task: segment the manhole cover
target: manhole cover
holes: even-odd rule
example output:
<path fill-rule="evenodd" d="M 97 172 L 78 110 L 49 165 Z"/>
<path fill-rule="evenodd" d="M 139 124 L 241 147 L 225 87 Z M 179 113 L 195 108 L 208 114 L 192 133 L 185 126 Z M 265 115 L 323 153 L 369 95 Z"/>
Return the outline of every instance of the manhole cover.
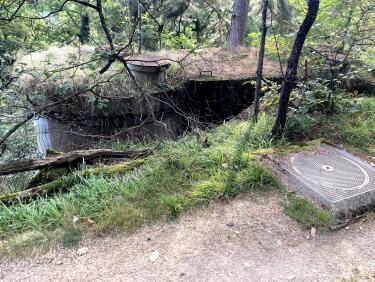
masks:
<path fill-rule="evenodd" d="M 328 145 L 321 145 L 321 148 L 315 152 L 303 152 L 295 154 L 285 161 L 283 166 L 288 173 L 288 183 L 290 187 L 300 193 L 311 197 L 332 210 L 339 213 L 344 213 L 361 211 L 368 206 L 375 204 L 375 171 L 373 167 L 360 159 L 355 157 L 347 152 Z"/>

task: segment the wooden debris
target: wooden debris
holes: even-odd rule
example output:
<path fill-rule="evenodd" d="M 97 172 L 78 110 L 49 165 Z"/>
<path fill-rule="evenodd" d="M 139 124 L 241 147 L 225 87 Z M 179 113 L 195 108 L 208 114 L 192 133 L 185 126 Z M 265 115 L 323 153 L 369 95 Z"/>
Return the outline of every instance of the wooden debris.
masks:
<path fill-rule="evenodd" d="M 0 176 L 5 175 L 12 174 L 20 172 L 28 171 L 37 170 L 45 168 L 50 168 L 63 167 L 74 166 L 75 164 L 84 162 L 88 163 L 94 159 L 103 158 L 119 158 L 136 159 L 146 157 L 151 155 L 152 151 L 148 149 L 142 150 L 117 151 L 106 149 L 98 149 L 96 150 L 82 150 L 74 151 L 67 153 L 59 155 L 50 156 L 44 159 L 38 160 L 29 160 L 14 162 L 0 166 Z"/>

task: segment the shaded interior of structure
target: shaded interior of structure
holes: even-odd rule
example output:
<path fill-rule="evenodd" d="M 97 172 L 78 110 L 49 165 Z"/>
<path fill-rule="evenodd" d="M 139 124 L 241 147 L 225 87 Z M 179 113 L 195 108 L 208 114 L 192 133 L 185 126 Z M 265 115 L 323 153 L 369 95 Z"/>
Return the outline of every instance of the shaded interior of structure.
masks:
<path fill-rule="evenodd" d="M 89 98 L 81 97 L 77 100 L 71 101 L 54 108 L 46 115 L 35 120 L 36 131 L 39 151 L 43 153 L 50 148 L 61 151 L 67 151 L 86 148 L 113 138 L 138 140 L 152 138 L 176 138 L 182 133 L 196 126 L 219 123 L 224 120 L 236 115 L 252 103 L 254 96 L 254 86 L 244 79 L 238 80 L 222 80 L 201 79 L 197 80 L 191 80 L 185 85 L 177 89 L 171 89 L 147 94 L 147 97 L 107 99 L 104 107 L 97 102 L 90 102 Z"/>

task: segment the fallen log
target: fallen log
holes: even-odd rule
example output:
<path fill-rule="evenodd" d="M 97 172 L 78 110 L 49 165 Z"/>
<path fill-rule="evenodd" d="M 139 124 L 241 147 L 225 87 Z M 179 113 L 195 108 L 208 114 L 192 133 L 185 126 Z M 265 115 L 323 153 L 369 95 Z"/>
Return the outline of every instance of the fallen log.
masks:
<path fill-rule="evenodd" d="M 94 175 L 113 175 L 121 173 L 125 173 L 139 167 L 145 163 L 145 160 L 133 160 L 135 161 L 120 163 L 115 165 L 105 166 L 101 166 L 84 170 L 80 173 L 67 176 L 59 178 L 51 182 L 44 184 L 25 190 L 11 193 L 0 196 L 0 202 L 7 206 L 19 203 L 27 203 L 39 197 L 51 195 L 57 192 L 63 192 L 68 191 L 70 187 L 77 183 L 83 178 Z"/>
<path fill-rule="evenodd" d="M 42 169 L 35 175 L 27 186 L 26 189 L 34 187 L 51 182 L 60 178 L 63 176 L 67 175 L 71 172 L 71 168 L 67 167 L 61 167 L 57 168 L 46 168 Z"/>
<path fill-rule="evenodd" d="M 50 156 L 44 159 L 38 160 L 29 160 L 14 162 L 3 165 L 0 166 L 0 176 L 5 175 L 12 174 L 20 172 L 28 171 L 37 170 L 45 168 L 54 168 L 58 167 L 71 166 L 80 163 L 84 161 L 87 163 L 95 159 L 102 158 L 117 158 L 136 159 L 146 157 L 152 154 L 152 152 L 150 149 L 140 150 L 118 151 L 111 150 L 107 149 L 98 149 L 96 150 L 82 150 L 74 151 L 67 153 L 59 155 Z"/>

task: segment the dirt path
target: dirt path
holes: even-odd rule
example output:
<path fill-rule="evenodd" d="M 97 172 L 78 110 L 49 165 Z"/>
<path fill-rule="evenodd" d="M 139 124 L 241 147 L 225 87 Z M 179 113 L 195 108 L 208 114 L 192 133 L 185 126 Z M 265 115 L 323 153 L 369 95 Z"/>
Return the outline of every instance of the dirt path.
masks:
<path fill-rule="evenodd" d="M 348 228 L 330 234 L 320 235 L 314 239 L 307 238 L 309 232 L 302 230 L 282 213 L 279 196 L 275 195 L 267 199 L 258 200 L 250 199 L 237 199 L 227 204 L 218 204 L 208 209 L 199 211 L 191 215 L 186 215 L 177 221 L 149 226 L 132 235 L 112 238 L 99 238 L 86 240 L 80 247 L 83 254 L 79 255 L 76 250 L 61 250 L 53 254 L 49 254 L 39 259 L 14 263 L 0 262 L 0 281 L 183 281 L 375 281 L 375 219 L 352 225 Z M 157 260 L 152 263 L 150 256 Z"/>

